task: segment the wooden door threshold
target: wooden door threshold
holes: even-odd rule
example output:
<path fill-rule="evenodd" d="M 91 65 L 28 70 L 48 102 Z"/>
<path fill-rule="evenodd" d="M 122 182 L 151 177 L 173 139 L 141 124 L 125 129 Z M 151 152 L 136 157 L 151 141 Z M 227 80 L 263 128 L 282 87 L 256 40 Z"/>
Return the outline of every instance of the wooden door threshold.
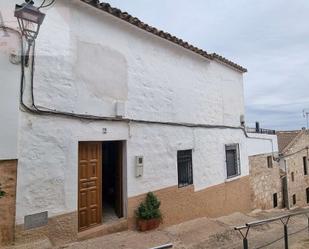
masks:
<path fill-rule="evenodd" d="M 122 218 L 118 220 L 113 222 L 104 223 L 101 225 L 95 227 L 78 233 L 77 236 L 78 240 L 85 240 L 110 234 L 123 231 L 128 230 L 128 221 L 126 218 Z"/>

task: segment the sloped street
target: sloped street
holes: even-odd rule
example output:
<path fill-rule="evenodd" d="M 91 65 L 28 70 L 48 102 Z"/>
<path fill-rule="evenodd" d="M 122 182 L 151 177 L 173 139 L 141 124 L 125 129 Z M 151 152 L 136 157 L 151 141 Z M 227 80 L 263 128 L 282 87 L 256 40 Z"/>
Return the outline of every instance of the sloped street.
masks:
<path fill-rule="evenodd" d="M 28 248 L 39 249 L 49 248 L 58 249 L 92 249 L 96 248 L 113 249 L 123 248 L 130 249 L 145 249 L 169 243 L 173 243 L 173 248 L 178 249 L 211 249 L 215 248 L 230 249 L 242 249 L 242 242 L 240 234 L 233 230 L 234 226 L 245 224 L 246 222 L 273 217 L 281 215 L 286 213 L 286 211 L 278 210 L 270 211 L 256 211 L 246 215 L 238 213 L 214 219 L 202 218 L 165 228 L 161 228 L 154 231 L 143 233 L 135 231 L 127 231 L 110 235 L 64 245 L 54 245 L 46 238 L 41 238 L 37 241 L 29 244 L 17 244 L 13 246 L 4 249 L 24 249 Z M 283 227 L 280 221 L 250 229 L 249 234 L 249 248 L 265 248 L 276 249 L 283 248 Z M 307 218 L 303 216 L 292 217 L 289 223 L 289 235 L 290 248 L 295 249 L 303 249 L 308 248 L 309 242 L 308 237 Z"/>

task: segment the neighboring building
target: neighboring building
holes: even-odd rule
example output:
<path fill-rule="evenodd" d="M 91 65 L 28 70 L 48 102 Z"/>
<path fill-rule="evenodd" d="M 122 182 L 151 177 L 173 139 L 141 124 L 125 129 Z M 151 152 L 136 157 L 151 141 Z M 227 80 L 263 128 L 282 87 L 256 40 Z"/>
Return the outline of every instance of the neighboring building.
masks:
<path fill-rule="evenodd" d="M 295 131 L 281 131 L 276 133 L 277 139 L 272 135 L 258 134 L 261 132 L 249 133 L 250 136 L 259 137 L 259 142 L 252 140 L 248 145 L 248 149 L 250 172 L 250 179 L 252 195 L 252 207 L 255 209 L 286 208 L 303 207 L 309 205 L 309 187 L 308 166 L 309 134 L 308 130 L 303 129 Z M 271 142 L 273 148 L 267 152 L 266 141 Z M 250 129 L 251 132 L 255 130 Z"/>
<path fill-rule="evenodd" d="M 256 149 L 248 152 L 248 140 L 241 124 L 244 111 L 243 74 L 247 70 L 220 56 L 203 51 L 169 34 L 151 27 L 126 13 L 95 1 L 67 1 L 56 1 L 55 7 L 49 9 L 37 40 L 36 66 L 33 90 L 30 86 L 31 66 L 25 69 L 26 81 L 20 86 L 20 65 L 11 64 L 9 55 L 13 50 L 19 51 L 19 37 L 10 31 L 0 51 L 0 71 L 3 82 L 0 86 L 0 110 L 5 122 L 1 122 L 0 138 L 0 172 L 6 172 L 6 179 L 13 181 L 8 207 L 11 211 L 6 223 L 0 224 L 12 238 L 14 220 L 19 234 L 28 229 L 41 225 L 50 220 L 43 230 L 48 237 L 63 236 L 63 241 L 73 240 L 91 233 L 101 234 L 135 226 L 134 212 L 148 191 L 154 191 L 162 203 L 164 226 L 203 216 L 216 217 L 237 211 L 244 212 L 251 210 L 251 199 L 248 159 Z M 14 3 L 7 0 L 0 3 L 4 18 L 11 27 L 17 27 L 13 13 Z M 18 105 L 20 91 L 22 99 L 29 109 Z M 257 150 L 267 156 L 272 152 L 268 150 L 263 153 L 258 142 Z M 17 188 L 15 220 L 15 184 Z M 32 230 L 27 236 L 40 230 Z M 13 168 L 9 173 L 7 167 Z"/>
<path fill-rule="evenodd" d="M 257 125 L 256 129 L 248 129 L 248 150 L 250 173 L 251 196 L 252 206 L 253 209 L 263 209 L 280 208 L 284 207 L 282 191 L 282 173 L 279 166 L 278 157 L 278 146 L 277 137 L 274 131 L 271 130 L 259 129 Z"/>
<path fill-rule="evenodd" d="M 285 184 L 285 188 L 287 189 L 287 207 L 291 208 L 294 207 L 303 207 L 309 205 L 309 188 L 308 163 L 309 155 L 308 157 L 309 143 L 309 130 L 303 129 L 304 130 L 292 131 L 283 131 L 277 132 L 279 149 L 280 155 L 280 160 L 281 168 L 285 171 L 287 176 L 287 180 Z"/>

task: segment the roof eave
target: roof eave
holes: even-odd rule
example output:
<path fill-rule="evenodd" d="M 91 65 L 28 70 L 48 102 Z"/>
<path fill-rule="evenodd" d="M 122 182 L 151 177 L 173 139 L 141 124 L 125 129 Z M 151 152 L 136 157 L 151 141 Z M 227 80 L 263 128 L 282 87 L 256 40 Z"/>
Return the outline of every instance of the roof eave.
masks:
<path fill-rule="evenodd" d="M 246 73 L 247 69 L 215 53 L 210 54 L 203 50 L 199 48 L 194 46 L 189 43 L 166 32 L 158 29 L 147 24 L 143 22 L 137 18 L 132 16 L 126 12 L 122 12 L 120 9 L 111 7 L 110 4 L 102 2 L 101 4 L 99 0 L 79 0 L 86 3 L 96 8 L 114 16 L 135 26 L 147 32 L 178 45 L 193 52 L 210 60 L 214 60 L 223 64 L 241 73 Z"/>

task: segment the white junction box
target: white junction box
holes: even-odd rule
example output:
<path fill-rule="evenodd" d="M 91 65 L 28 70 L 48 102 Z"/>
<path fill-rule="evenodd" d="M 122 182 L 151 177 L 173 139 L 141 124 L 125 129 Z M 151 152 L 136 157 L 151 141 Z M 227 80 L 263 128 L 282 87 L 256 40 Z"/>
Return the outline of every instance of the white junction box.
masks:
<path fill-rule="evenodd" d="M 125 103 L 120 101 L 117 101 L 116 104 L 116 116 L 120 118 L 123 118 L 125 115 Z"/>
<path fill-rule="evenodd" d="M 144 161 L 143 156 L 136 156 L 136 177 L 142 177 L 143 173 L 143 167 Z"/>

